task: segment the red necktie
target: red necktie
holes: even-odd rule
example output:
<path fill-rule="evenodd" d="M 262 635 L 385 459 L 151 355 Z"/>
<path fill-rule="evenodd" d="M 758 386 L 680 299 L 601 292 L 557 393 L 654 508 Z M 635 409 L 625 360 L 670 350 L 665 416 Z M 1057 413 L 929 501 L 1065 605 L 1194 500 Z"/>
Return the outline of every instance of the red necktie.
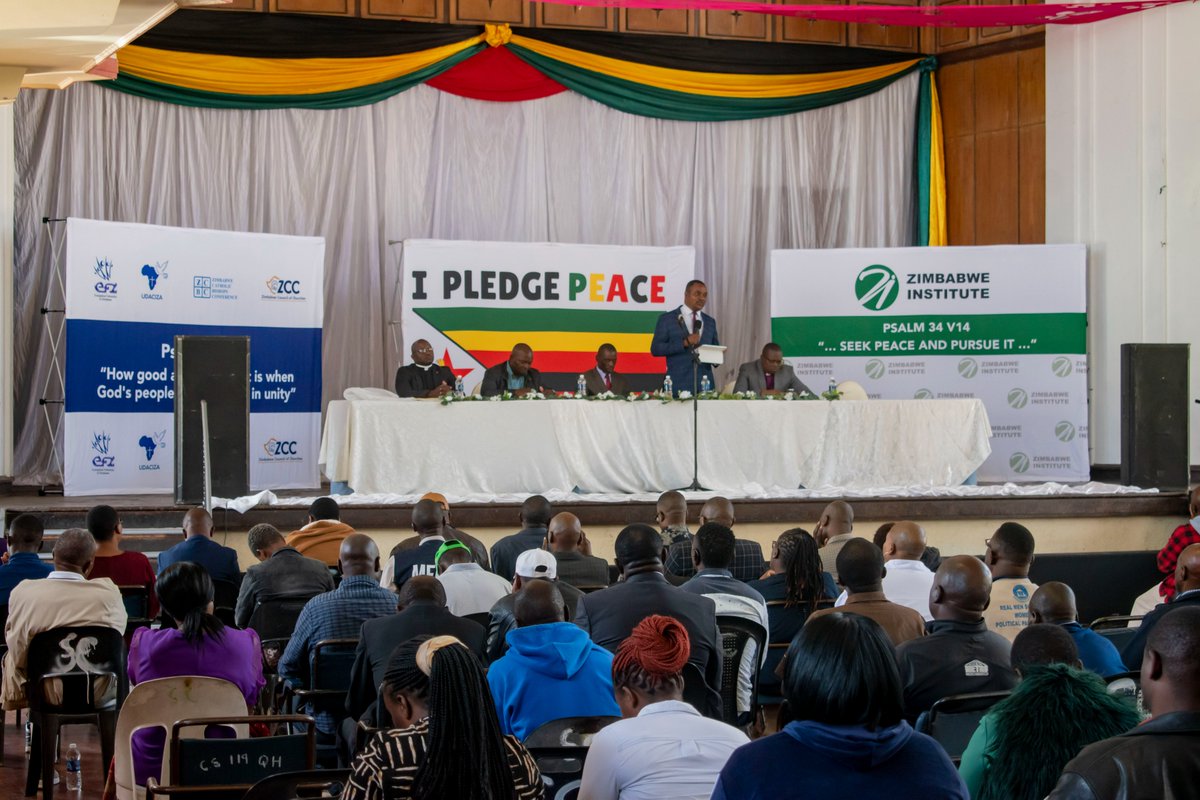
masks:
<path fill-rule="evenodd" d="M 773 373 L 766 373 L 765 376 L 765 388 L 768 390 L 774 390 L 775 377 Z"/>
<path fill-rule="evenodd" d="M 698 332 L 699 328 L 699 320 L 697 312 L 693 311 L 692 318 L 692 333 Z"/>
<path fill-rule="evenodd" d="M 605 376 L 605 383 L 606 389 L 611 390 L 612 385 L 611 380 L 611 376 L 606 373 Z"/>

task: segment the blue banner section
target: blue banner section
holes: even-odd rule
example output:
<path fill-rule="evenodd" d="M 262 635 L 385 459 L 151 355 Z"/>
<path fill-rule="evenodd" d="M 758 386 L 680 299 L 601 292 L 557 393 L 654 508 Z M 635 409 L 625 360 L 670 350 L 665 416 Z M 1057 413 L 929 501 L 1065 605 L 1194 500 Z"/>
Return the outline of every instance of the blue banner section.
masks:
<path fill-rule="evenodd" d="M 251 361 L 251 413 L 319 413 L 321 400 L 321 329 L 171 324 L 68 319 L 66 323 L 66 412 L 151 413 L 173 413 L 174 391 L 174 339 L 175 335 L 250 336 Z"/>

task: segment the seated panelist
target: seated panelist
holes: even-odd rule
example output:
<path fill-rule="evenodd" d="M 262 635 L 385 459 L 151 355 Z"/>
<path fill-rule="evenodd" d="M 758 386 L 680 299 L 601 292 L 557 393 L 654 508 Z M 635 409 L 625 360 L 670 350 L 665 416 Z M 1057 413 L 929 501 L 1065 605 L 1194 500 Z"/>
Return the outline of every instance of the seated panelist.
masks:
<path fill-rule="evenodd" d="M 617 350 L 613 345 L 606 343 L 600 346 L 595 356 L 596 366 L 585 374 L 587 394 L 593 396 L 609 392 L 621 395 L 629 394 L 630 389 L 627 379 L 615 371 L 618 358 Z"/>
<path fill-rule="evenodd" d="M 455 375 L 449 368 L 435 363 L 433 348 L 427 340 L 419 339 L 412 344 L 411 353 L 412 363 L 398 368 L 395 379 L 395 392 L 401 397 L 424 398 L 437 398 L 453 391 L 455 382 Z"/>
<path fill-rule="evenodd" d="M 734 389 L 735 392 L 751 391 L 759 395 L 778 395 L 791 391 L 797 394 L 805 392 L 816 394 L 798 379 L 792 367 L 784 363 L 781 347 L 774 343 L 768 343 L 763 349 L 759 359 L 745 363 L 740 366 Z"/>
<path fill-rule="evenodd" d="M 519 398 L 533 392 L 541 392 L 540 372 L 532 367 L 534 356 L 533 351 L 527 344 L 519 343 L 513 347 L 509 359 L 486 370 L 480 386 L 480 394 L 485 397 L 500 395 L 507 391 Z"/>

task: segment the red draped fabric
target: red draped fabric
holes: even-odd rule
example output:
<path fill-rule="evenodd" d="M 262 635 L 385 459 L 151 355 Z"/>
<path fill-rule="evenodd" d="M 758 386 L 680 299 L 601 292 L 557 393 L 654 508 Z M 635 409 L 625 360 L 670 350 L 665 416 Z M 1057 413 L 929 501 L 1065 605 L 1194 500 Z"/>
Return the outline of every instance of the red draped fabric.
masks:
<path fill-rule="evenodd" d="M 488 48 L 427 81 L 428 85 L 450 93 L 474 99 L 505 102 L 531 100 L 548 96 L 567 90 L 564 86 L 551 79 L 514 55 L 505 46 Z"/>

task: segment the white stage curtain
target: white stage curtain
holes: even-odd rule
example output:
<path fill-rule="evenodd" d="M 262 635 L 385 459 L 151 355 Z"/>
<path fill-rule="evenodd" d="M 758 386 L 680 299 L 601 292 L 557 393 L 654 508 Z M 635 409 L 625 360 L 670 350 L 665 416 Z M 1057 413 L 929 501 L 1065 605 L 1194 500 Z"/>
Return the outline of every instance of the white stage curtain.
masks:
<path fill-rule="evenodd" d="M 912 244 L 915 119 L 919 75 L 915 73 L 866 98 L 790 116 L 721 123 L 666 121 L 624 114 L 570 92 L 526 103 L 472 101 L 421 85 L 373 106 L 328 111 L 291 109 L 259 111 L 200 109 L 149 101 L 83 83 L 61 92 L 25 90 L 16 101 L 17 180 L 15 250 L 16 479 L 22 483 L 54 482 L 60 476 L 43 474 L 49 443 L 38 401 L 51 356 L 38 311 L 50 282 L 51 252 L 41 217 L 72 217 L 326 237 L 324 399 L 334 399 L 350 386 L 389 386 L 400 359 L 388 322 L 400 319 L 391 302 L 400 253 L 387 240 L 427 238 L 696 246 L 698 275 L 710 286 L 710 306 L 729 349 L 723 383 L 769 339 L 769 250 L 777 248 L 900 246 Z"/>

